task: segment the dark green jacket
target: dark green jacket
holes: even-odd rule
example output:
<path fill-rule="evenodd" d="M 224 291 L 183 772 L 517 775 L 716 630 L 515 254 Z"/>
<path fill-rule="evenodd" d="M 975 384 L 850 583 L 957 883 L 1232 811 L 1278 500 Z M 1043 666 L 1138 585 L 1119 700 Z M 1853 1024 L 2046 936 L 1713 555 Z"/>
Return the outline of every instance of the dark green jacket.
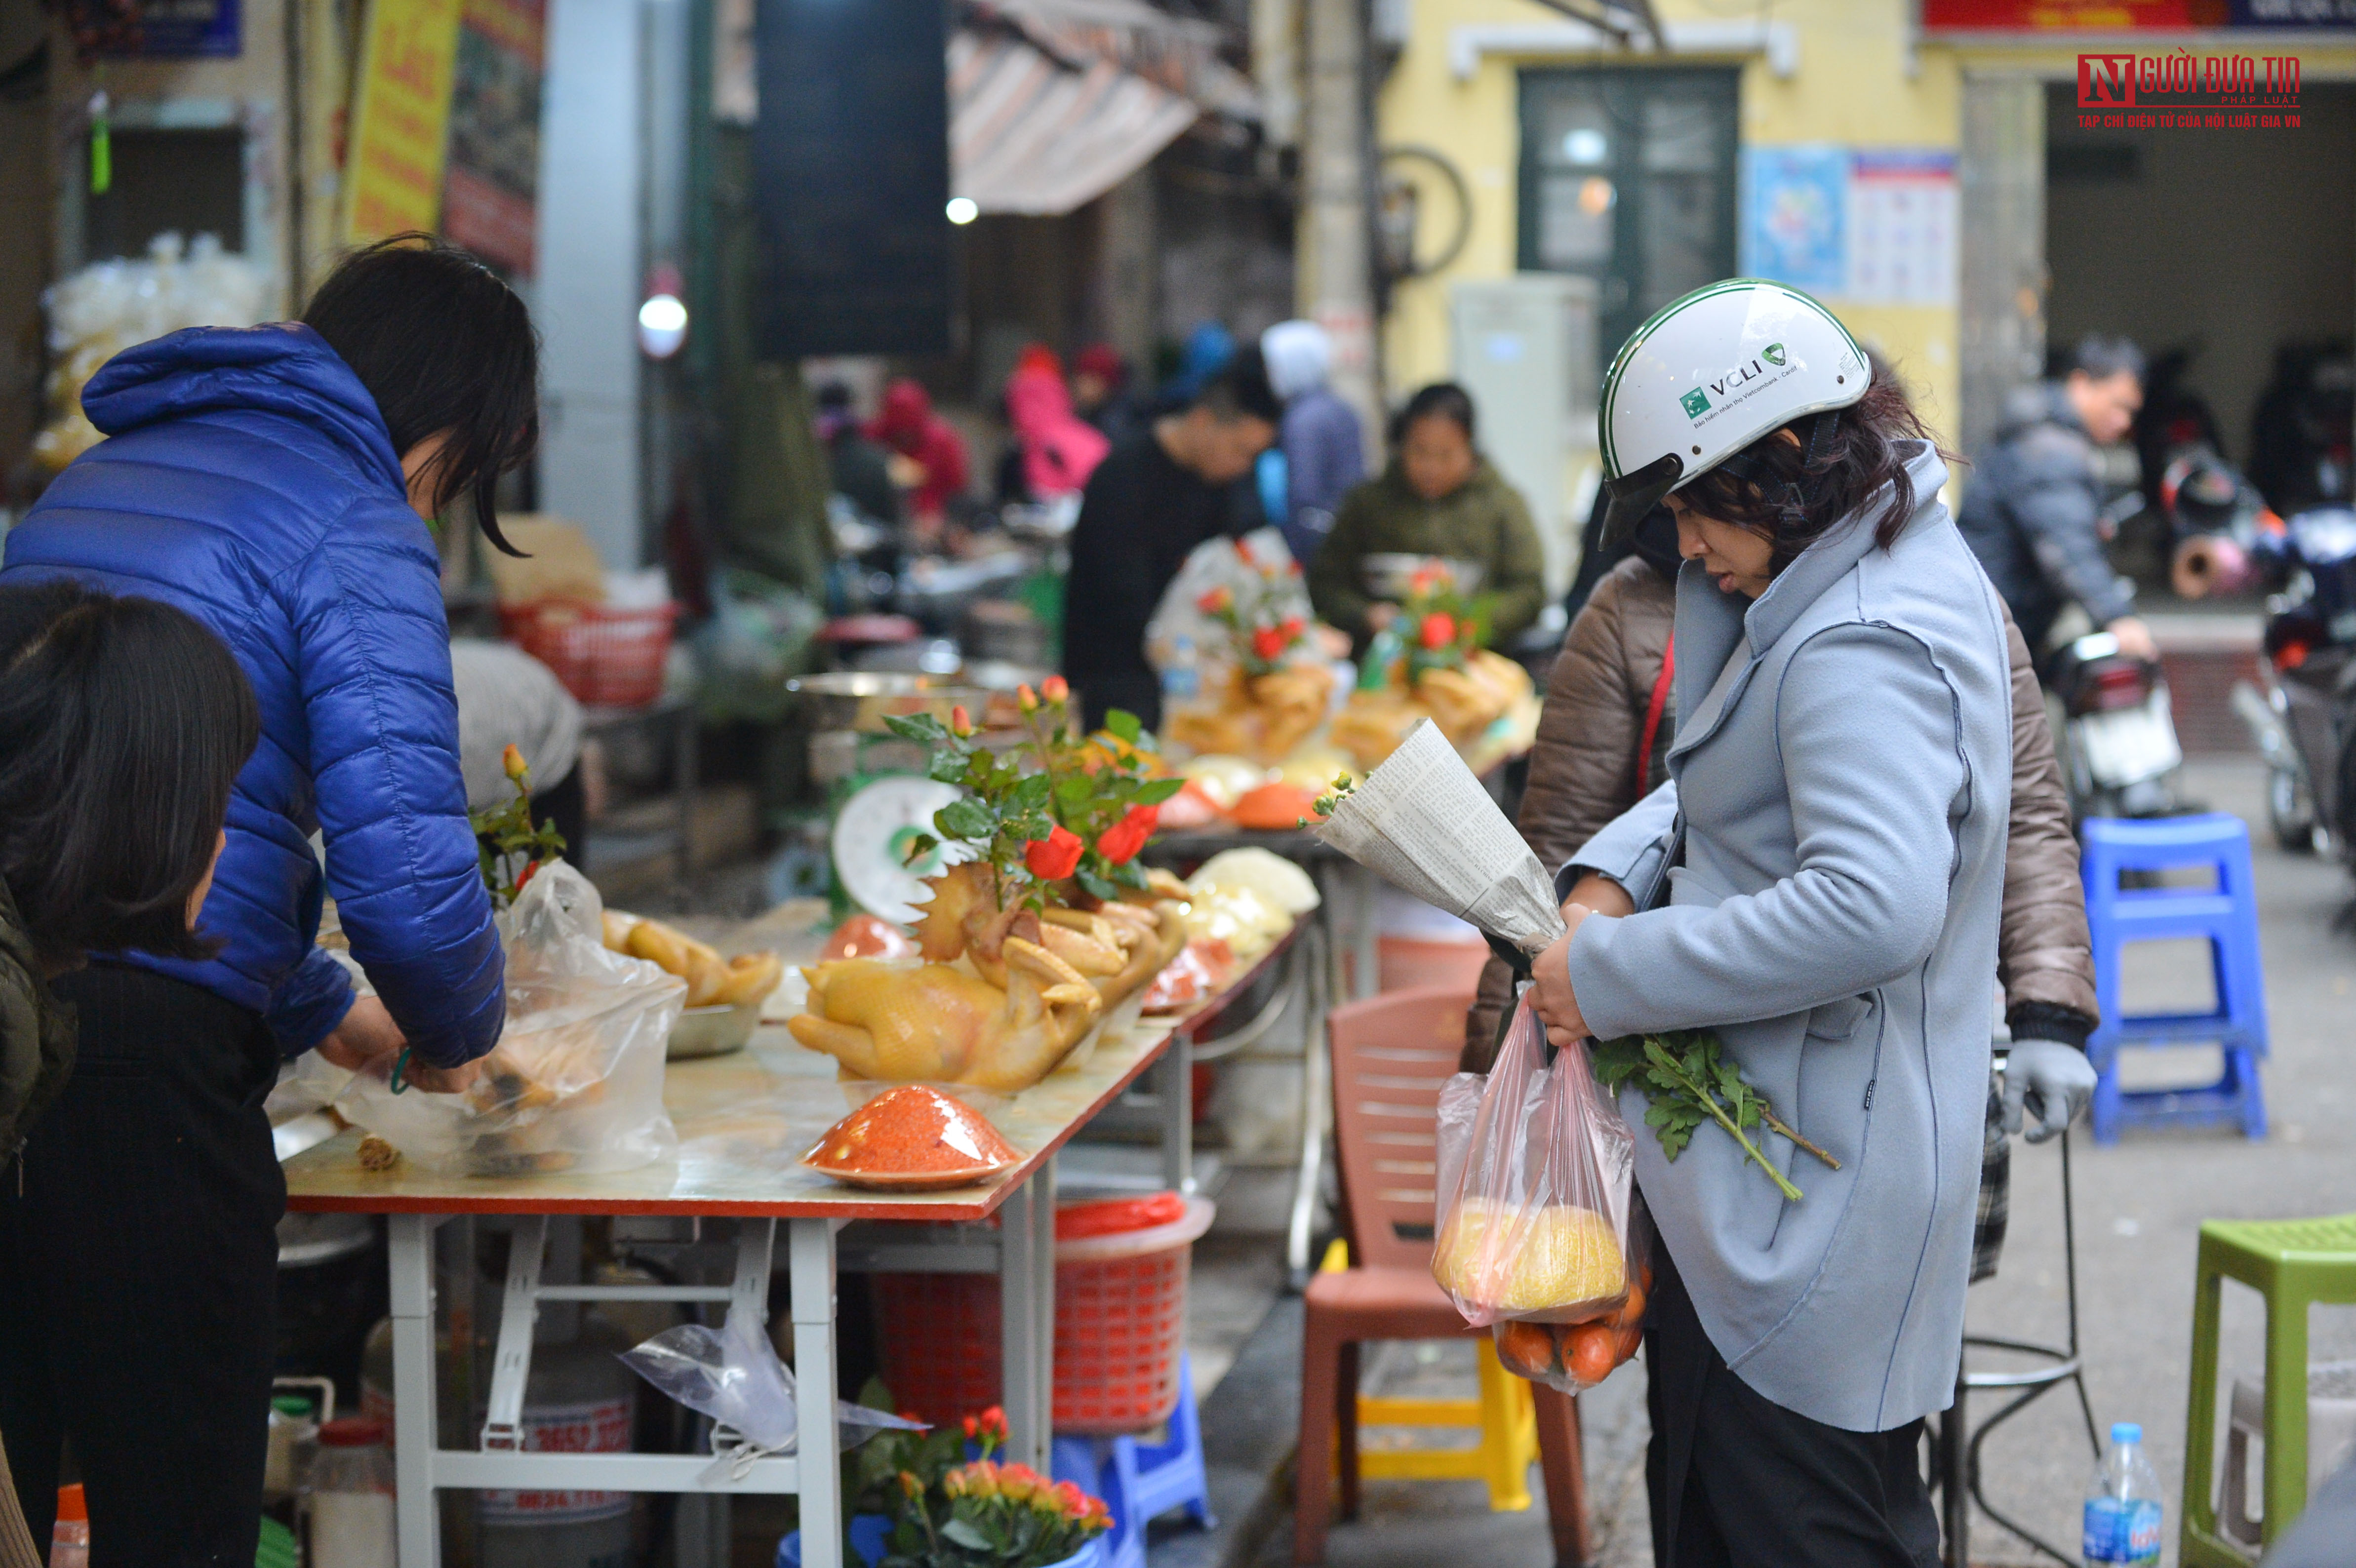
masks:
<path fill-rule="evenodd" d="M 76 1024 L 73 1008 L 52 995 L 35 955 L 30 937 L 5 883 L 0 881 L 0 1171 L 14 1159 L 33 1121 L 58 1097 L 70 1072 L 75 1050 Z"/>
<path fill-rule="evenodd" d="M 1522 496 L 1483 458 L 1465 485 L 1437 501 L 1426 501 L 1409 486 L 1396 461 L 1379 476 L 1358 485 L 1344 498 L 1331 532 L 1308 569 L 1308 587 L 1319 616 L 1349 634 L 1361 650 L 1370 635 L 1365 614 L 1372 602 L 1365 591 L 1360 561 L 1369 554 L 1401 552 L 1479 561 L 1486 570 L 1478 592 L 1494 597 L 1490 640 L 1504 645 L 1535 621 L 1544 603 L 1543 549 Z"/>

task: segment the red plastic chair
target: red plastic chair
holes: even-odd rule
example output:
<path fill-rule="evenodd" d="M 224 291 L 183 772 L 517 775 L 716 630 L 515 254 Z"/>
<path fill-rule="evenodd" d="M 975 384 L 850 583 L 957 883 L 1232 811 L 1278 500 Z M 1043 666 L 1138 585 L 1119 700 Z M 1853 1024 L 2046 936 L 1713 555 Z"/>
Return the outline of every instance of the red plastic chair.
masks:
<path fill-rule="evenodd" d="M 1435 1195 L 1437 1100 L 1457 1062 L 1471 990 L 1439 986 L 1391 993 L 1335 1009 L 1329 1017 L 1338 1161 L 1356 1267 L 1313 1276 L 1307 1289 L 1296 1488 L 1295 1564 L 1322 1561 L 1333 1484 L 1327 1466 L 1318 1460 L 1338 1444 L 1342 1516 L 1355 1516 L 1360 1492 L 1356 1441 L 1359 1344 L 1365 1340 L 1440 1339 L 1489 1333 L 1470 1328 L 1430 1275 Z M 1538 1386 L 1535 1393 L 1542 1474 L 1557 1562 L 1584 1563 L 1593 1556 L 1575 1401 Z"/>

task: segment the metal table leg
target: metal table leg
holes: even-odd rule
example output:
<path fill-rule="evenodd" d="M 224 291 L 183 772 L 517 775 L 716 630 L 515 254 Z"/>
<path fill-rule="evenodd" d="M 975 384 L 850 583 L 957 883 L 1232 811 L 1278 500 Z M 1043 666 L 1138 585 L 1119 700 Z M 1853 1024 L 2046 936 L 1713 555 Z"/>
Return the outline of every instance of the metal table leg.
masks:
<path fill-rule="evenodd" d="M 389 1222 L 390 1308 L 393 1332 L 393 1375 L 395 1408 L 396 1523 L 400 1568 L 439 1568 L 440 1522 L 434 1471 L 437 1437 L 432 1243 L 433 1233 L 444 1216 L 394 1213 Z"/>
<path fill-rule="evenodd" d="M 1326 1110 L 1329 1098 L 1326 1024 L 1331 973 L 1325 927 L 1314 924 L 1302 932 L 1303 984 L 1307 998 L 1303 1027 L 1301 1152 L 1287 1232 L 1286 1259 L 1289 1277 L 1294 1289 L 1305 1288 L 1312 1264 L 1310 1253 L 1315 1212 L 1321 1190 Z"/>
<path fill-rule="evenodd" d="M 1354 865 L 1356 891 L 1356 915 L 1353 932 L 1353 974 L 1352 1000 L 1365 1000 L 1379 994 L 1379 924 L 1377 908 L 1383 882 L 1372 869 Z"/>
<path fill-rule="evenodd" d="M 1163 1083 L 1160 1097 L 1162 1115 L 1162 1145 L 1164 1187 L 1188 1196 L 1195 1191 L 1193 1159 L 1192 1131 L 1194 1115 L 1192 1038 L 1183 1028 L 1174 1034 L 1162 1069 Z"/>
<path fill-rule="evenodd" d="M 842 1506 L 836 1454 L 841 1444 L 837 1425 L 835 1222 L 825 1219 L 790 1220 L 788 1235 L 790 1307 L 795 1349 L 799 1467 L 797 1477 L 804 1568 L 841 1568 Z"/>
<path fill-rule="evenodd" d="M 1010 1198 L 1001 1211 L 999 1269 L 1001 1309 L 1001 1400 L 1009 1428 L 1007 1456 L 1045 1473 L 1052 1454 L 1055 1168 L 1051 1158 Z"/>

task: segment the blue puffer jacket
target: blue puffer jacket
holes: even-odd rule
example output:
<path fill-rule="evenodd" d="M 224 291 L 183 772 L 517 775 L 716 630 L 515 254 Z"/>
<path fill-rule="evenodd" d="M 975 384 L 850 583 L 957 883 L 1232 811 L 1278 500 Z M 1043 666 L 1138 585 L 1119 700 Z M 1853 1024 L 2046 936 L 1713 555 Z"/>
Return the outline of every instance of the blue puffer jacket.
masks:
<path fill-rule="evenodd" d="M 110 436 L 62 473 L 6 539 L 5 576 L 69 575 L 102 588 L 170 602 L 203 620 L 237 655 L 259 699 L 262 735 L 230 803 L 226 846 L 201 925 L 227 944 L 210 962 L 136 959 L 263 1014 L 287 1055 L 312 1048 L 344 1019 L 353 996 L 341 969 L 316 946 L 323 880 L 307 836 L 325 831 L 327 876 L 352 950 L 422 1059 L 449 1066 L 483 1055 L 496 1043 L 505 1017 L 502 959 L 466 811 L 446 626 L 433 539 L 406 502 L 402 474 L 377 404 L 346 364 L 309 328 L 292 325 L 184 331 L 125 350 L 91 378 L 82 398 L 88 416 Z"/>

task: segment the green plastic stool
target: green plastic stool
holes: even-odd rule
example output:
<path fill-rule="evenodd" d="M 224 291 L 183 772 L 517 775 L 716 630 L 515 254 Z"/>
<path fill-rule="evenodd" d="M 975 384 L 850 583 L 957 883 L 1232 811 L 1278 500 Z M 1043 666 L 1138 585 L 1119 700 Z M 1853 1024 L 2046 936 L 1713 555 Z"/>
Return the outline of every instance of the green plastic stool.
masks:
<path fill-rule="evenodd" d="M 2233 1277 L 2260 1292 L 2267 1308 L 2263 1539 L 2270 1543 L 2306 1508 L 2308 1308 L 2312 1304 L 2356 1304 L 2356 1214 L 2313 1219 L 2203 1222 L 2198 1253 L 2179 1552 L 2181 1568 L 2246 1568 L 2253 1559 L 2220 1531 L 2211 1493 L 2218 1375 L 2218 1333 L 2222 1278 Z"/>

